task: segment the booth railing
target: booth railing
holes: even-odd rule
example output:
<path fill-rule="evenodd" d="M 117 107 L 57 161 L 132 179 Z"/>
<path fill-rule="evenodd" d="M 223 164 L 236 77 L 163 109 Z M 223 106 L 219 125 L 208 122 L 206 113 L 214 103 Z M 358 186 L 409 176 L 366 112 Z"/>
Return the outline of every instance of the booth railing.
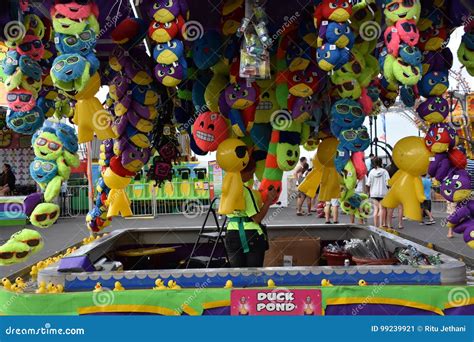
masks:
<path fill-rule="evenodd" d="M 209 182 L 174 182 L 166 182 L 160 187 L 154 187 L 152 183 L 140 182 L 135 182 L 129 185 L 126 190 L 127 195 L 131 202 L 131 208 L 134 216 L 145 217 L 154 217 L 159 215 L 178 214 L 184 214 L 195 215 L 206 211 L 209 206 L 211 195 L 210 197 Z M 61 216 L 66 218 L 86 215 L 89 210 L 88 203 L 88 189 L 87 185 L 77 185 L 67 187 L 67 192 L 61 193 L 57 200 L 61 208 Z"/>

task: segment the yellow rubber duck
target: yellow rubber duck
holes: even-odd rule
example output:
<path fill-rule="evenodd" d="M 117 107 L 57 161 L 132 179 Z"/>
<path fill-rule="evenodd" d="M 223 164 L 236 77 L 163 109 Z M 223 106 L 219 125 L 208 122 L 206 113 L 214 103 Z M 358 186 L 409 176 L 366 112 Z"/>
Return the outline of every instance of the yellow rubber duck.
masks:
<path fill-rule="evenodd" d="M 31 268 L 30 275 L 32 278 L 36 278 L 38 273 L 38 269 L 36 265 L 33 265 Z"/>
<path fill-rule="evenodd" d="M 227 280 L 225 284 L 224 288 L 231 288 L 229 289 L 233 288 L 233 282 L 231 280 Z"/>
<path fill-rule="evenodd" d="M 163 280 L 162 280 L 159 278 L 155 280 L 155 287 L 153 287 L 153 290 L 166 290 L 167 288 L 164 284 Z"/>
<path fill-rule="evenodd" d="M 5 277 L 5 278 L 2 279 L 2 284 L 5 289 L 10 291 L 11 290 L 12 284 L 9 279 Z"/>
<path fill-rule="evenodd" d="M 55 284 L 51 284 L 51 286 L 49 292 L 50 293 L 55 294 L 53 293 L 58 293 L 57 286 Z"/>
<path fill-rule="evenodd" d="M 359 286 L 366 286 L 368 285 L 366 281 L 364 279 L 360 279 L 358 283 Z"/>
<path fill-rule="evenodd" d="M 46 287 L 46 288 L 49 294 L 50 293 L 51 293 L 53 289 L 54 285 L 53 283 L 49 282 Z"/>
<path fill-rule="evenodd" d="M 113 291 L 124 291 L 125 289 L 119 281 L 117 281 L 114 283 L 114 287 Z"/>
<path fill-rule="evenodd" d="M 270 288 L 275 288 L 276 286 L 275 282 L 271 279 L 270 278 L 267 282 L 267 287 Z"/>
<path fill-rule="evenodd" d="M 56 287 L 57 293 L 63 293 L 64 291 L 64 286 L 61 284 L 57 284 Z"/>
<path fill-rule="evenodd" d="M 168 288 L 171 289 L 181 289 L 181 285 L 180 287 L 176 282 L 177 281 L 172 280 L 169 280 L 168 283 Z"/>
<path fill-rule="evenodd" d="M 17 284 L 20 288 L 24 289 L 28 286 L 27 285 L 23 280 L 21 277 L 17 277 L 15 280 L 15 284 Z"/>
<path fill-rule="evenodd" d="M 102 286 L 100 282 L 97 282 L 93 291 L 94 292 L 102 292 L 103 290 Z"/>
<path fill-rule="evenodd" d="M 12 284 L 11 289 L 11 291 L 18 293 L 22 293 L 23 291 L 23 290 L 19 285 L 15 283 L 16 284 Z"/>
<path fill-rule="evenodd" d="M 43 281 L 41 281 L 38 288 L 35 292 L 35 293 L 40 294 L 44 294 L 48 292 L 48 291 L 46 287 L 46 283 Z"/>
<path fill-rule="evenodd" d="M 322 279 L 321 282 L 321 286 L 326 287 L 333 286 L 333 284 L 329 281 L 331 280 L 326 279 Z"/>

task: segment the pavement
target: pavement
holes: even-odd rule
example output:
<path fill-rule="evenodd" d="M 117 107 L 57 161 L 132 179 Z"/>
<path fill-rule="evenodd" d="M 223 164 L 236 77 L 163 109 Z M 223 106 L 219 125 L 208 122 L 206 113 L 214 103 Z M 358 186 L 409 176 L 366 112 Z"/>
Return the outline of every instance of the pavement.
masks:
<path fill-rule="evenodd" d="M 403 221 L 404 229 L 398 231 L 400 236 L 407 239 L 423 245 L 432 244 L 434 249 L 458 259 L 462 259 L 469 267 L 474 267 L 474 251 L 465 244 L 461 235 L 456 235 L 451 240 L 446 237 L 447 229 L 440 224 L 447 214 L 440 212 L 434 212 L 437 223 L 432 225 L 421 225 L 417 222 Z M 62 218 L 54 225 L 47 229 L 41 230 L 45 243 L 44 249 L 24 263 L 0 268 L 0 278 L 14 274 L 24 268 L 32 265 L 73 245 L 80 243 L 85 237 L 89 236 L 89 232 L 85 225 L 85 217 L 78 217 L 74 218 Z M 131 228 L 184 227 L 201 226 L 205 218 L 205 214 L 189 217 L 179 214 L 158 216 L 154 218 L 134 218 L 128 219 L 114 218 L 112 225 L 103 231 L 107 232 L 116 229 Z M 267 217 L 268 225 L 272 224 L 299 223 L 303 226 L 307 224 L 324 224 L 325 220 L 314 215 L 308 216 L 296 216 L 294 207 L 271 209 Z M 8 239 L 11 235 L 23 227 L 0 227 L 0 242 Z M 340 215 L 340 223 L 349 223 L 349 217 L 345 215 Z M 395 217 L 394 224 L 398 223 Z"/>

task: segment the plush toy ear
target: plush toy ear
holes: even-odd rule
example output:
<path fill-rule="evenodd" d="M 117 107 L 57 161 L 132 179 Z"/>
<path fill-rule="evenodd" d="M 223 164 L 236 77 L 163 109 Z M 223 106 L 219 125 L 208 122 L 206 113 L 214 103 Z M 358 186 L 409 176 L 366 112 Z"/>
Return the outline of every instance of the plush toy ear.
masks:
<path fill-rule="evenodd" d="M 15 72 L 10 76 L 7 77 L 4 83 L 6 91 L 11 91 L 16 88 L 20 88 L 22 81 L 22 75 L 23 75 L 20 69 L 21 68 L 17 68 Z M 28 90 L 32 91 L 29 89 L 28 89 Z"/>
<path fill-rule="evenodd" d="M 400 45 L 400 37 L 397 28 L 394 26 L 390 26 L 385 30 L 384 35 L 384 37 L 385 45 L 389 54 L 395 56 L 393 57 L 398 57 L 398 52 Z"/>
<path fill-rule="evenodd" d="M 80 165 L 80 161 L 79 157 L 76 153 L 72 153 L 66 150 L 63 151 L 63 156 L 65 161 L 68 166 L 75 168 L 79 166 Z"/>
<path fill-rule="evenodd" d="M 85 65 L 83 72 L 80 78 L 76 79 L 74 82 L 74 87 L 77 92 L 79 92 L 83 90 L 86 86 L 90 79 L 90 67 L 91 67 L 89 62 L 86 62 Z"/>

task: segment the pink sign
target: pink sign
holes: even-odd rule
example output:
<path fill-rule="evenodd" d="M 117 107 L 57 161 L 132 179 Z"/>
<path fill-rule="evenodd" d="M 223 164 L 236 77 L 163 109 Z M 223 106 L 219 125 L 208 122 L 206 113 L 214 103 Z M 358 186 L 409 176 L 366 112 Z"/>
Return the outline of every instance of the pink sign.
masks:
<path fill-rule="evenodd" d="M 277 288 L 275 289 L 264 289 L 260 290 L 254 289 L 237 289 L 231 291 L 231 315 L 260 315 L 264 316 L 269 315 L 322 315 L 321 302 L 321 290 L 312 290 Z"/>

